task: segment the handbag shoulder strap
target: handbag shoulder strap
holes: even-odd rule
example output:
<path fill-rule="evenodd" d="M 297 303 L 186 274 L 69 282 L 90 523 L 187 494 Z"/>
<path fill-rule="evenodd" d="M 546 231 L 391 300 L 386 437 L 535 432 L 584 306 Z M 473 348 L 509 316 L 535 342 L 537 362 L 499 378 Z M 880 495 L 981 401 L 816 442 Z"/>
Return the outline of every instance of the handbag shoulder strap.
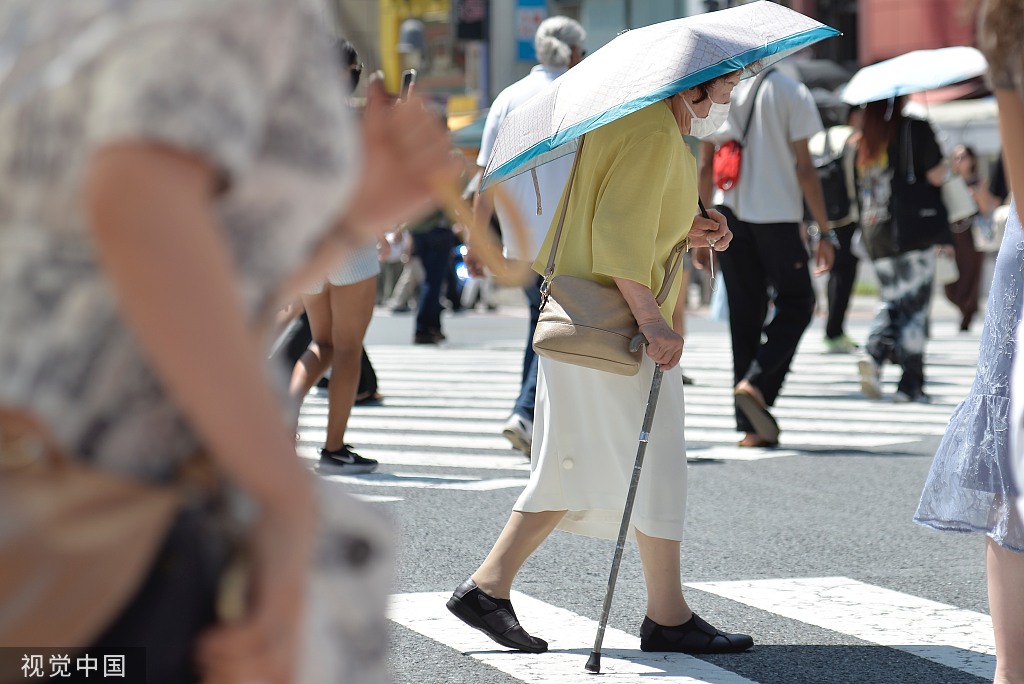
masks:
<path fill-rule="evenodd" d="M 540 287 L 541 299 L 539 310 L 543 310 L 549 297 L 551 282 L 554 276 L 555 259 L 561 236 L 574 180 L 581 156 L 586 135 L 580 137 L 572 167 L 567 182 L 564 201 L 562 205 L 557 225 L 552 240 L 547 262 Z"/>
<path fill-rule="evenodd" d="M 572 187 L 583 148 L 585 135 L 580 140 L 568 180 L 565 197 L 555 231 L 552 239 L 552 243 L 540 288 L 541 296 L 540 310 L 543 310 L 550 295 L 550 286 L 554 276 L 555 259 L 561 236 Z M 681 265 L 683 255 L 689 242 L 687 237 L 674 246 L 666 262 L 666 276 L 655 300 L 659 306 L 663 304 L 668 295 L 675 276 Z M 703 217 L 709 218 L 702 202 L 698 197 L 698 201 Z"/>
<path fill-rule="evenodd" d="M 755 113 L 757 105 L 757 95 L 762 85 L 773 70 L 771 67 L 760 75 L 753 89 L 751 97 L 751 109 L 746 123 L 743 132 L 742 138 L 740 142 L 740 147 L 745 147 L 746 142 L 748 135 Z"/>
<path fill-rule="evenodd" d="M 904 164 L 906 168 L 906 180 L 908 184 L 912 184 L 916 183 L 916 175 L 914 165 L 912 137 L 913 136 L 911 119 L 907 118 L 904 123 L 905 147 L 905 153 Z"/>
<path fill-rule="evenodd" d="M 659 306 L 663 304 L 668 295 L 682 263 L 684 253 L 686 252 L 689 245 L 689 238 L 687 237 L 675 245 L 668 258 L 665 278 L 659 291 L 656 297 L 656 301 Z M 698 203 L 701 214 L 705 218 L 709 218 L 705 207 L 702 200 L 698 196 Z"/>

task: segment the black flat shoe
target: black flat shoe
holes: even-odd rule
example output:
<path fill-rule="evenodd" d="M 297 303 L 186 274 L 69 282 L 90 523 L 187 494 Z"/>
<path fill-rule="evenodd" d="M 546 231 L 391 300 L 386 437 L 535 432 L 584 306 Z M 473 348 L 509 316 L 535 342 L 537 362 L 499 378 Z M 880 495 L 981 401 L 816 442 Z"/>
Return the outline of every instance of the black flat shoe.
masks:
<path fill-rule="evenodd" d="M 720 631 L 694 613 L 691 619 L 679 626 L 667 627 L 659 625 L 646 616 L 640 629 L 641 649 L 646 652 L 678 652 L 690 654 L 713 654 L 742 652 L 751 648 L 754 643 L 751 636 L 743 634 L 729 634 Z"/>
<path fill-rule="evenodd" d="M 457 617 L 468 625 L 483 632 L 493 640 L 501 645 L 513 649 L 533 653 L 540 653 L 548 650 L 547 641 L 529 635 L 521 626 L 516 616 L 510 600 L 493 598 L 482 591 L 472 579 L 468 579 L 457 588 L 447 603 L 447 608 Z"/>

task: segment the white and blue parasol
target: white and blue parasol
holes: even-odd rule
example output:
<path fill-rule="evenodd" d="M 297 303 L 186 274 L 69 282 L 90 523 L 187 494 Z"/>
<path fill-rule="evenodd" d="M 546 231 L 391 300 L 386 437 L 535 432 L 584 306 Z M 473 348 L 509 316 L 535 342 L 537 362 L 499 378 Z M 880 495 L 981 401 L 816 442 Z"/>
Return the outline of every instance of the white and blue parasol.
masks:
<path fill-rule="evenodd" d="M 500 129 L 483 181 L 484 188 L 574 151 L 578 137 L 660 100 L 721 75 L 743 69 L 750 75 L 794 52 L 823 39 L 840 34 L 835 29 L 773 2 L 763 0 L 728 9 L 656 24 L 622 33 L 509 115 Z"/>
<path fill-rule="evenodd" d="M 987 71 L 987 61 L 980 51 L 973 47 L 958 46 L 928 50 L 917 50 L 862 68 L 853 77 L 842 91 L 842 99 L 849 104 L 856 105 L 934 89 L 980 76 Z"/>

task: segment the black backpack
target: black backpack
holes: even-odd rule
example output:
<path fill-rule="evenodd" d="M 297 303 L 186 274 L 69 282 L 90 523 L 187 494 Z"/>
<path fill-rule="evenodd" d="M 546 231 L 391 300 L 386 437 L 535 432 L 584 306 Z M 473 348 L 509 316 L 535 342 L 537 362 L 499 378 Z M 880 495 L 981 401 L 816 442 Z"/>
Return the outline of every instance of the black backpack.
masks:
<path fill-rule="evenodd" d="M 832 127 L 828 127 L 825 132 L 824 153 L 813 161 L 821 183 L 827 217 L 829 221 L 838 221 L 847 217 L 851 210 L 851 201 L 848 190 L 846 174 L 843 165 L 843 152 L 842 148 L 837 153 L 833 151 L 829 137 Z M 810 221 L 814 219 L 805 203 L 805 220 Z"/>

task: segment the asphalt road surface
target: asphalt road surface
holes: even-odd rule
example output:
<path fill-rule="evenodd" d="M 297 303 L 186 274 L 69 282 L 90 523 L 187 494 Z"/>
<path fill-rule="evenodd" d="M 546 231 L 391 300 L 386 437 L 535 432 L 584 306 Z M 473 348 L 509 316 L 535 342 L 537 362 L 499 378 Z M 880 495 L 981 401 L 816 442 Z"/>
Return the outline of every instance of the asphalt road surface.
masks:
<path fill-rule="evenodd" d="M 443 605 L 454 588 L 476 568 L 500 531 L 529 474 L 528 461 L 499 434 L 518 390 L 527 314 L 522 307 L 445 317 L 447 344 L 412 346 L 412 317 L 378 312 L 366 343 L 380 379 L 383 405 L 355 409 L 346 439 L 362 454 L 381 460 L 380 471 L 371 475 L 329 476 L 347 490 L 384 508 L 395 522 L 400 553 L 389 616 L 393 627 L 390 659 L 396 682 L 436 683 L 594 682 L 816 684 L 961 684 L 992 681 L 994 650 L 986 598 L 982 536 L 935 533 L 911 522 L 933 452 L 953 410 L 973 382 L 980 328 L 958 334 L 955 313 L 937 298 L 926 362 L 931 405 L 869 402 L 860 395 L 854 356 L 824 354 L 820 318 L 806 334 L 775 414 L 782 427 L 782 448 L 771 450 L 739 449 L 732 416 L 730 344 L 725 326 L 699 312 L 691 316 L 682 366 L 697 383 L 687 389 L 686 421 L 690 478 L 682 562 L 688 600 L 698 614 L 724 630 L 751 633 L 757 646 L 743 654 L 694 658 L 679 654 L 646 654 L 639 650 L 638 630 L 645 611 L 644 585 L 636 547 L 627 545 L 617 586 L 600 678 L 583 672 L 602 604 L 614 543 L 555 532 L 522 569 L 512 598 L 525 629 L 551 642 L 548 654 L 532 655 L 507 651 L 452 617 Z M 325 395 L 315 393 L 305 402 L 300 429 L 300 448 L 313 466 L 326 421 Z M 866 337 L 873 301 L 857 298 L 847 332 L 860 342 Z M 884 380 L 890 398 L 898 373 L 890 369 Z"/>

